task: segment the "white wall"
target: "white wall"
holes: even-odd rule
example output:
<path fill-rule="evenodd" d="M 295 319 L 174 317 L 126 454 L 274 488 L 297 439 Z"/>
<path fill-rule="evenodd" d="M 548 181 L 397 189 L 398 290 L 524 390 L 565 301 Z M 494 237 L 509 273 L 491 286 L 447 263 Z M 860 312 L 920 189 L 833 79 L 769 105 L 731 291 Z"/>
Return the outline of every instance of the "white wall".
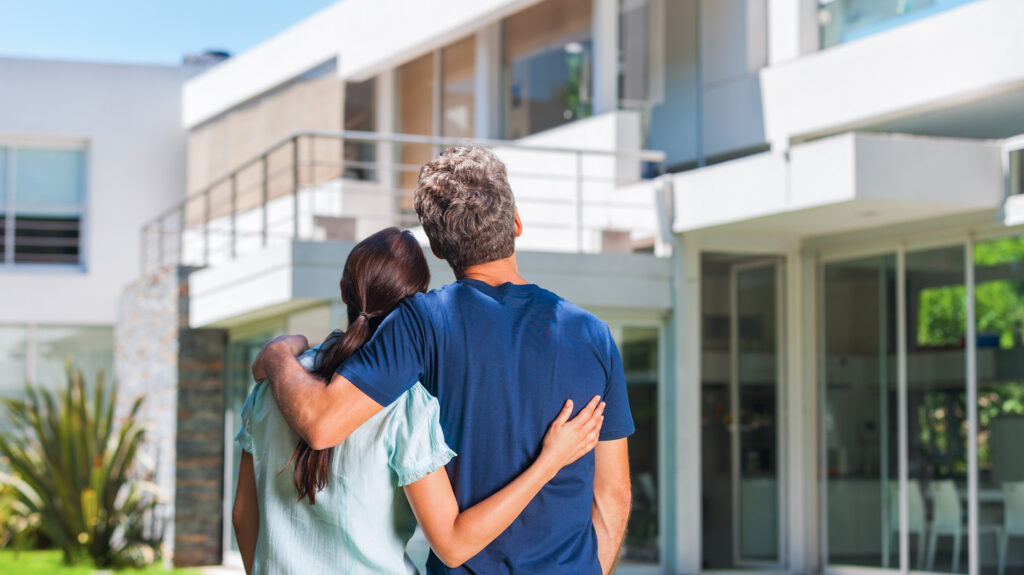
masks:
<path fill-rule="evenodd" d="M 811 236 L 999 208 L 1003 199 L 1001 147 L 994 142 L 891 135 L 850 133 L 795 146 L 787 154 L 768 152 L 673 176 L 675 204 L 674 231 L 681 232 L 724 226 L 723 230 L 734 232 L 774 233 L 789 236 Z"/>
<path fill-rule="evenodd" d="M 185 132 L 180 126 L 180 89 L 187 72 L 181 68 L 6 59 L 0 59 L 0 141 L 81 142 L 86 143 L 86 170 L 87 222 L 84 230 L 86 271 L 65 268 L 52 273 L 0 270 L 0 323 L 114 324 L 121 288 L 139 275 L 139 230 L 144 222 L 181 199 L 185 188 Z"/>
<path fill-rule="evenodd" d="M 1024 77 L 1024 3 L 1017 0 L 985 0 L 972 3 L 855 41 L 765 69 L 760 76 L 763 89 L 765 128 L 773 147 L 785 148 L 792 137 L 838 132 L 868 123 L 922 112 L 971 100 L 981 100 L 1018 88 Z"/>

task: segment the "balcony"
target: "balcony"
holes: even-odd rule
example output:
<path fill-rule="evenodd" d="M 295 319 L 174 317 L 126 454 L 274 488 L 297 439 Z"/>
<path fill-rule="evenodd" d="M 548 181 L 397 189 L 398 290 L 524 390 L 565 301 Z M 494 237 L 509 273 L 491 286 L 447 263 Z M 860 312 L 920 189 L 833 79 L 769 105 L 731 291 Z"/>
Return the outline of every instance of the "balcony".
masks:
<path fill-rule="evenodd" d="M 142 231 L 142 275 L 173 266 L 205 268 L 256 255 L 294 242 L 357 241 L 382 228 L 393 225 L 413 230 L 425 244 L 425 239 L 412 208 L 412 196 L 420 165 L 446 146 L 466 141 L 417 135 L 362 132 L 320 133 L 303 131 L 281 141 L 146 224 Z M 617 150 L 622 134 L 639 133 L 632 124 L 639 119 L 628 113 L 614 113 L 578 122 L 560 132 L 517 141 L 475 141 L 495 151 L 505 161 L 525 229 L 516 247 L 521 251 L 595 253 L 651 251 L 659 236 L 658 187 L 642 181 L 641 171 L 658 171 L 665 154 L 643 150 Z M 565 142 L 587 142 L 591 149 L 561 145 Z"/>

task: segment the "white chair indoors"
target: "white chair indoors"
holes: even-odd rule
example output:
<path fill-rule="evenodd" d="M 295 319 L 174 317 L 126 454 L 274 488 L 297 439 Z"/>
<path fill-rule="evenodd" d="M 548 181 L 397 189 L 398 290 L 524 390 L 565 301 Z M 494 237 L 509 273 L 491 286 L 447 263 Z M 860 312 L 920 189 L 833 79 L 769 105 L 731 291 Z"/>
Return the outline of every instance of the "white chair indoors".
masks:
<path fill-rule="evenodd" d="M 908 534 L 917 534 L 918 539 L 917 550 L 917 562 L 916 569 L 920 571 L 924 568 L 925 546 L 927 527 L 925 504 L 920 482 L 916 480 L 909 480 L 907 484 L 908 510 Z M 899 550 L 899 492 L 898 481 L 889 481 L 889 530 L 891 541 L 890 550 Z"/>
<path fill-rule="evenodd" d="M 932 499 L 933 509 L 932 519 L 929 526 L 929 539 L 926 571 L 933 571 L 939 536 L 949 536 L 953 538 L 953 552 L 950 572 L 958 572 L 960 564 L 961 545 L 964 537 L 967 533 L 967 527 L 964 523 L 963 508 L 954 480 L 942 480 L 932 482 L 929 487 L 929 493 Z M 1002 526 L 997 525 L 981 525 L 978 530 L 979 534 L 990 533 L 996 536 L 996 541 L 1001 541 Z"/>
<path fill-rule="evenodd" d="M 1010 537 L 1024 537 L 1024 482 L 1003 483 L 1004 502 L 1004 522 L 999 542 L 998 575 L 1004 575 Z"/>

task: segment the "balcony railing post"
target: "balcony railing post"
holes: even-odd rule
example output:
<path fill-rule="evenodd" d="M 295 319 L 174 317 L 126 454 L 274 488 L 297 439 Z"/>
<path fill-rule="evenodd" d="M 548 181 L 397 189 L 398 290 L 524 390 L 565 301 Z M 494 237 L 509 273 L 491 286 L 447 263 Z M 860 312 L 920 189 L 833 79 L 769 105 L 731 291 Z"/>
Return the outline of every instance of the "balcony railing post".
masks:
<path fill-rule="evenodd" d="M 187 214 L 186 209 L 187 203 L 183 203 L 178 211 L 179 217 L 178 235 L 176 249 L 176 264 L 179 266 L 184 265 L 184 237 L 187 224 L 186 218 Z"/>
<path fill-rule="evenodd" d="M 584 252 L 583 207 L 584 192 L 583 185 L 583 155 L 581 151 L 575 151 L 576 167 L 576 214 L 577 248 L 578 252 Z"/>
<path fill-rule="evenodd" d="M 230 181 L 230 208 L 231 212 L 230 217 L 230 255 L 233 260 L 237 254 L 237 172 L 232 174 Z"/>
<path fill-rule="evenodd" d="M 211 214 L 210 197 L 210 189 L 208 188 L 203 191 L 204 218 L 203 231 L 204 238 L 203 247 L 203 267 L 209 266 L 210 260 L 210 218 Z"/>
<path fill-rule="evenodd" d="M 148 264 L 148 239 L 150 224 L 147 224 L 142 227 L 140 242 L 140 265 L 141 271 L 144 276 L 149 273 Z"/>
<path fill-rule="evenodd" d="M 158 269 L 163 269 L 164 265 L 165 251 L 164 243 L 165 229 L 164 223 L 166 218 L 161 216 L 158 222 Z"/>
<path fill-rule="evenodd" d="M 299 188 L 300 184 L 299 145 L 299 136 L 295 136 L 292 141 L 293 153 L 292 165 L 293 187 L 293 239 L 299 239 Z"/>
<path fill-rule="evenodd" d="M 262 159 L 262 220 L 261 224 L 262 244 L 265 248 L 268 243 L 268 201 L 269 193 L 268 170 L 268 156 L 264 155 Z"/>

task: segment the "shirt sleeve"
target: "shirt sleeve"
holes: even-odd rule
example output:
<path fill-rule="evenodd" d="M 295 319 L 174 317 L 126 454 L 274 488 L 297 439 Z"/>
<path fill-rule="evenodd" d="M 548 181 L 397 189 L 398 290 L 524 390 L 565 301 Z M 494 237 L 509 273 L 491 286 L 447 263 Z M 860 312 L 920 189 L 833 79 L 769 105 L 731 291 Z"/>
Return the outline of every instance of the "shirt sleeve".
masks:
<path fill-rule="evenodd" d="M 604 393 L 603 400 L 606 404 L 604 415 L 605 419 L 599 437 L 599 441 L 608 441 L 624 438 L 634 434 L 635 428 L 630 407 L 624 373 L 618 348 L 608 329 L 605 343 L 607 350 L 608 365 L 607 369 L 608 377 Z"/>
<path fill-rule="evenodd" d="M 257 384 L 247 398 L 243 405 L 240 416 L 241 420 L 241 426 L 235 437 L 235 441 L 238 442 L 242 450 L 251 454 L 253 453 L 252 423 L 254 406 L 255 399 L 260 386 L 266 385 L 264 380 Z"/>
<path fill-rule="evenodd" d="M 424 326 L 414 306 L 406 299 L 383 321 L 372 338 L 338 368 L 337 373 L 343 376 L 381 406 L 388 406 L 421 378 L 424 370 L 425 345 Z"/>
<path fill-rule="evenodd" d="M 396 410 L 390 425 L 390 444 L 389 464 L 397 476 L 399 486 L 411 484 L 423 478 L 430 473 L 446 465 L 456 454 L 445 441 L 439 418 L 439 403 L 421 385 L 415 385 L 401 401 L 405 402 Z"/>

